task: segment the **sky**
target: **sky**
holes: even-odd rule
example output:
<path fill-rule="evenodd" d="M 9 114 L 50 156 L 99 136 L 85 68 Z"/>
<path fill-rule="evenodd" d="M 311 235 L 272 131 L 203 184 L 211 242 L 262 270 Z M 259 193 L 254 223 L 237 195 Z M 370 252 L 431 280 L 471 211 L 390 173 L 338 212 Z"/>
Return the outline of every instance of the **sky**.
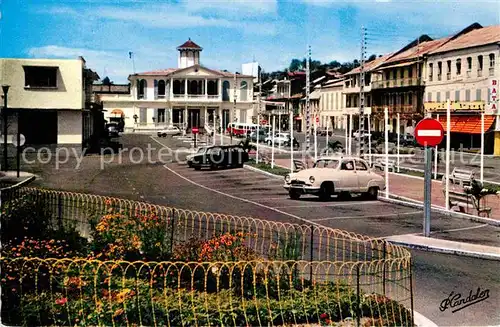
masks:
<path fill-rule="evenodd" d="M 108 76 L 116 83 L 126 83 L 128 75 L 137 72 L 177 67 L 177 47 L 190 38 L 202 47 L 201 64 L 209 68 L 241 72 L 241 64 L 257 61 L 266 72 L 287 68 L 292 58 L 304 58 L 310 45 L 313 59 L 328 62 L 334 60 L 345 62 L 360 58 L 361 28 L 366 27 L 366 55 L 394 52 L 424 33 L 434 38 L 451 35 L 476 22 L 484 26 L 500 24 L 500 1 L 400 0 L 284 0 L 183 0 L 171 1 L 149 0 L 125 1 L 111 0 L 0 0 L 0 58 L 76 58 L 83 55 L 89 68 L 97 72 L 101 78 Z M 129 51 L 134 53 L 133 60 L 129 58 Z"/>

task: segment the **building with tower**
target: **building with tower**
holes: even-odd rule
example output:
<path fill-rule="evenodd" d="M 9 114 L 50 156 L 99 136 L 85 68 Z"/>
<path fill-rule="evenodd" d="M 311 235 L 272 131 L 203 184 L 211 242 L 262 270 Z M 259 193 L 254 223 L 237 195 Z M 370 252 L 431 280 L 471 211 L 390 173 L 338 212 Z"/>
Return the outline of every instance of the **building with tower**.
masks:
<path fill-rule="evenodd" d="M 138 73 L 129 75 L 128 79 L 131 85 L 129 94 L 104 94 L 98 95 L 105 109 L 107 118 L 121 116 L 125 119 L 125 131 L 150 131 L 163 128 L 168 125 L 175 125 L 185 128 L 189 132 L 192 127 L 202 128 L 207 125 L 225 128 L 232 121 L 247 123 L 251 123 L 254 115 L 253 86 L 253 76 L 212 69 L 200 65 L 201 47 L 190 39 L 177 48 L 178 52 L 178 67 Z"/>

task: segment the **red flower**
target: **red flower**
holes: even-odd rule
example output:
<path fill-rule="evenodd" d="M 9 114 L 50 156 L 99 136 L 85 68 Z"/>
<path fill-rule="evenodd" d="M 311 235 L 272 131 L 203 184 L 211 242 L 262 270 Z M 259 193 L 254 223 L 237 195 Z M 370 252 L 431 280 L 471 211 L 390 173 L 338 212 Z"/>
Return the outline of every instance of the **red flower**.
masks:
<path fill-rule="evenodd" d="M 59 305 L 63 305 L 67 303 L 68 301 L 68 299 L 66 298 L 59 298 L 61 299 L 57 299 L 55 302 L 55 304 Z"/>
<path fill-rule="evenodd" d="M 326 313 L 324 313 L 320 315 L 321 320 L 322 319 L 324 319 L 328 318 L 328 314 Z"/>

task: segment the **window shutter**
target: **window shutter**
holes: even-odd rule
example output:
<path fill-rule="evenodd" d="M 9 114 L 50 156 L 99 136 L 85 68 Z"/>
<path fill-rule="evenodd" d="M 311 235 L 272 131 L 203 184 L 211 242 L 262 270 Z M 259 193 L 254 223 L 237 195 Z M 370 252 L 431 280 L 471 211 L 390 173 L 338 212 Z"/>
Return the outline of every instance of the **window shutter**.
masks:
<path fill-rule="evenodd" d="M 147 81 L 145 80 L 143 80 L 144 86 L 144 90 L 143 99 L 146 99 L 147 97 Z"/>
<path fill-rule="evenodd" d="M 141 84 L 139 79 L 137 80 L 136 81 L 136 85 L 137 95 L 137 99 L 141 98 L 139 97 L 140 93 L 140 88 Z"/>
<path fill-rule="evenodd" d="M 155 79 L 154 82 L 154 99 L 156 100 L 158 97 L 158 80 Z"/>

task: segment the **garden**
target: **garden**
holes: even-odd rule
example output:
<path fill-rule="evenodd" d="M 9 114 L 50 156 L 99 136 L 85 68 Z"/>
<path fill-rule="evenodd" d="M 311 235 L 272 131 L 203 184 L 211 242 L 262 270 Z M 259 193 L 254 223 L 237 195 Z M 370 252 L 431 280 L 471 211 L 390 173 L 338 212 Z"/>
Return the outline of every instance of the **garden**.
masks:
<path fill-rule="evenodd" d="M 65 193 L 47 192 L 34 189 L 25 189 L 12 198 L 2 197 L 2 254 L 1 259 L 2 321 L 9 325 L 40 326 L 130 326 L 256 326 L 316 325 L 331 326 L 408 326 L 412 325 L 411 311 L 390 297 L 391 293 L 385 290 L 385 282 L 391 283 L 391 271 L 402 278 L 393 283 L 407 282 L 408 257 L 402 257 L 398 249 L 391 250 L 393 257 L 384 260 L 365 253 L 365 261 L 331 260 L 340 247 L 320 261 L 304 260 L 307 241 L 297 225 L 281 234 L 278 228 L 259 229 L 251 228 L 242 223 L 253 218 L 244 218 L 227 228 L 210 219 L 194 219 L 195 215 L 159 210 L 157 206 L 137 205 L 123 205 L 119 200 L 94 196 L 92 201 L 74 201 Z M 383 266 L 384 292 L 369 292 L 370 287 L 377 290 Z M 78 225 L 83 219 L 88 223 L 89 233 L 83 237 Z M 69 219 L 70 213 L 79 211 L 78 218 Z M 265 224 L 255 219 L 257 225 Z"/>

